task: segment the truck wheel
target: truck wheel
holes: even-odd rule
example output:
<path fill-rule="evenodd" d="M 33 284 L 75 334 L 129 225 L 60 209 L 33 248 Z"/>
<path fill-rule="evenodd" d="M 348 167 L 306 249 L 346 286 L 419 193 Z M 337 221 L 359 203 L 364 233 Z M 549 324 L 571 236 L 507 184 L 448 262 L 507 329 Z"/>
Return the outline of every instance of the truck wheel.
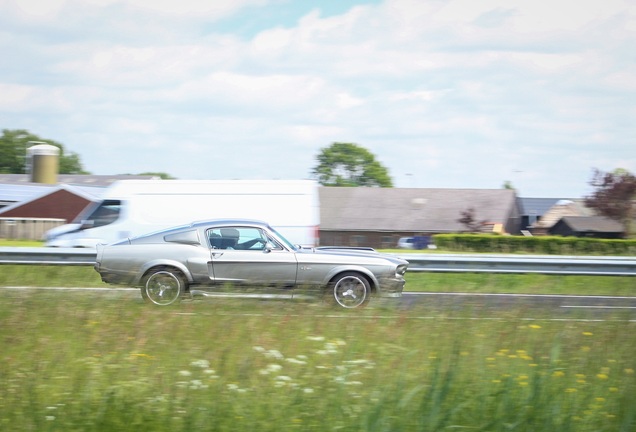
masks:
<path fill-rule="evenodd" d="M 329 299 L 336 305 L 345 308 L 356 308 L 365 306 L 370 301 L 371 291 L 369 283 L 365 277 L 358 273 L 354 272 L 345 272 L 334 278 L 330 284 L 328 291 Z"/>
<path fill-rule="evenodd" d="M 161 306 L 167 306 L 178 302 L 183 294 L 186 290 L 186 282 L 184 276 L 178 270 L 167 268 L 156 268 L 149 271 L 143 279 L 143 284 L 141 288 L 141 294 L 144 300 L 150 303 Z"/>

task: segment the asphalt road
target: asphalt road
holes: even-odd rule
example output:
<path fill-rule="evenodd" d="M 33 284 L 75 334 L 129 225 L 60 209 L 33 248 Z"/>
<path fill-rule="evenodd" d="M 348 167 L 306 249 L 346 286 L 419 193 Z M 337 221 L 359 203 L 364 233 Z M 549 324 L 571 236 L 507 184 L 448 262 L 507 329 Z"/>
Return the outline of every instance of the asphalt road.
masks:
<path fill-rule="evenodd" d="M 533 319 L 566 319 L 599 320 L 614 319 L 627 320 L 636 322 L 636 297 L 586 296 L 499 294 L 434 293 L 407 293 L 400 300 L 400 308 L 411 308 L 424 311 L 444 311 L 448 313 L 457 312 L 472 312 L 475 316 L 486 317 L 504 317 L 509 313 Z"/>
<path fill-rule="evenodd" d="M 636 297 L 585 296 L 503 294 L 437 293 L 425 293 L 405 292 L 402 298 L 392 299 L 373 299 L 368 307 L 382 315 L 408 311 L 411 316 L 426 318 L 442 317 L 452 319 L 503 319 L 512 317 L 530 320 L 576 320 L 597 321 L 614 320 L 636 322 Z M 53 292 L 58 291 L 74 292 L 80 295 L 91 295 L 110 298 L 117 300 L 128 299 L 141 301 L 139 290 L 134 288 L 51 288 L 5 287 L 0 290 Z M 204 303 L 224 300 L 217 298 L 202 298 L 193 301 Z M 274 308 L 266 307 L 262 312 L 272 312 L 279 300 L 268 301 Z M 261 301 L 258 297 L 248 301 Z"/>

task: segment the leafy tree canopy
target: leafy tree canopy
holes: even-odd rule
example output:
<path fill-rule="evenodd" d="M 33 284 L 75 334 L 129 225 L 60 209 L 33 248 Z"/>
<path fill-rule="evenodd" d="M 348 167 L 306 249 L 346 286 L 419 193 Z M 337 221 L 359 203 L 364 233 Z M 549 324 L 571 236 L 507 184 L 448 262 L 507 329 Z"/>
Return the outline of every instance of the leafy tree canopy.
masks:
<path fill-rule="evenodd" d="M 364 148 L 352 143 L 343 143 L 337 142 L 323 149 L 317 157 L 318 165 L 314 167 L 312 172 L 317 178 L 318 182 L 324 186 L 355 186 L 382 187 L 393 187 L 392 181 L 386 168 L 376 160 L 374 155 Z"/>
<path fill-rule="evenodd" d="M 135 174 L 133 175 L 144 176 L 154 176 L 164 180 L 171 180 L 176 179 L 176 178 L 167 173 L 161 172 L 142 172 L 144 173 Z M 132 175 L 130 174 L 125 174 L 128 175 Z"/>
<path fill-rule="evenodd" d="M 635 214 L 633 201 L 636 199 L 636 176 L 624 169 L 619 168 L 611 172 L 605 172 L 595 169 L 590 183 L 595 189 L 592 195 L 586 197 L 585 202 L 586 206 L 596 209 L 600 214 L 618 221 L 624 224 L 627 233 L 631 233 L 631 227 Z"/>
<path fill-rule="evenodd" d="M 58 147 L 60 149 L 59 170 L 60 174 L 89 174 L 82 166 L 79 155 L 73 152 L 66 152 L 62 144 L 48 139 L 43 139 L 36 135 L 32 134 L 25 130 L 12 130 L 4 129 L 0 138 L 0 173 L 11 174 L 24 174 L 26 171 L 26 149 L 32 145 L 28 143 L 32 141 L 44 143 Z"/>

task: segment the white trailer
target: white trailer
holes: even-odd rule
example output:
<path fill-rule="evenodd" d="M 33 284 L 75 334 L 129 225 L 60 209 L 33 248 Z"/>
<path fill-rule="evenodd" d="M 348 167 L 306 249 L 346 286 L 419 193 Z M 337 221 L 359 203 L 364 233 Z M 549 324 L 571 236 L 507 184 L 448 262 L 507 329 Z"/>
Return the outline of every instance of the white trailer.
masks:
<path fill-rule="evenodd" d="M 105 192 L 102 201 L 88 207 L 71 223 L 49 230 L 46 235 L 46 245 L 53 247 L 76 247 L 95 248 L 98 243 L 110 243 L 118 240 L 200 220 L 236 218 L 245 219 L 255 219 L 267 222 L 293 243 L 305 246 L 314 246 L 318 243 L 319 209 L 318 186 L 314 181 L 302 180 L 123 180 L 114 183 Z"/>

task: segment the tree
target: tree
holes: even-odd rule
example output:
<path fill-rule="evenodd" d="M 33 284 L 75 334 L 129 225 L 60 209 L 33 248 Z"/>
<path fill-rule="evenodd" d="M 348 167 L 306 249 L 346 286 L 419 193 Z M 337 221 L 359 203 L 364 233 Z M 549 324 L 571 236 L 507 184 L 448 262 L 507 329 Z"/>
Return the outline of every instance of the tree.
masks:
<path fill-rule="evenodd" d="M 322 149 L 317 157 L 318 165 L 313 168 L 312 173 L 323 186 L 359 186 L 382 187 L 393 187 L 392 181 L 386 168 L 377 161 L 372 153 L 356 144 L 335 142 L 330 146 Z"/>
<path fill-rule="evenodd" d="M 620 222 L 624 225 L 626 234 L 631 234 L 631 228 L 633 220 L 636 215 L 634 205 L 634 201 L 636 198 L 636 177 L 625 169 L 618 168 L 612 172 L 605 172 L 595 169 L 589 184 L 595 188 L 593 194 L 585 198 L 585 205 L 596 210 L 602 215 Z"/>
<path fill-rule="evenodd" d="M 143 172 L 138 174 L 134 174 L 132 175 L 144 176 L 152 176 L 157 177 L 164 180 L 169 180 L 176 179 L 176 178 L 167 173 L 161 172 Z M 123 174 L 126 175 L 130 175 L 132 174 Z"/>
<path fill-rule="evenodd" d="M 137 175 L 152 176 L 159 177 L 160 179 L 169 180 L 176 179 L 176 178 L 167 173 L 161 172 L 144 172 Z"/>
<path fill-rule="evenodd" d="M 486 221 L 478 221 L 476 218 L 476 210 L 472 207 L 460 212 L 460 217 L 457 221 L 465 226 L 468 232 L 476 233 L 480 231 L 481 227 L 485 224 Z"/>
<path fill-rule="evenodd" d="M 502 189 L 511 190 L 515 190 L 516 192 L 516 189 L 512 183 L 511 181 L 507 180 L 503 183 L 502 188 Z"/>
<path fill-rule="evenodd" d="M 30 142 L 34 141 L 49 144 L 60 148 L 59 171 L 62 174 L 89 174 L 82 166 L 79 155 L 73 152 L 66 153 L 63 145 L 52 140 L 44 139 L 25 130 L 12 130 L 4 129 L 0 138 L 0 173 L 18 174 L 22 174 L 26 172 L 26 149 L 31 146 Z"/>

